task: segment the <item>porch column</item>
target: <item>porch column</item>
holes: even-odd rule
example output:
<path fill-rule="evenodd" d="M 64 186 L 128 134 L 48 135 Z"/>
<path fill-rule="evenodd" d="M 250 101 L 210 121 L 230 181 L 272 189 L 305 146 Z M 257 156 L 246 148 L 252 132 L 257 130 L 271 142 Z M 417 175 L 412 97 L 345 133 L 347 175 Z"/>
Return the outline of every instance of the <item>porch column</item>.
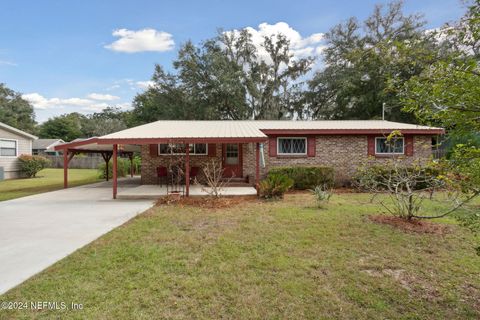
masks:
<path fill-rule="evenodd" d="M 63 160 L 64 178 L 64 188 L 68 188 L 68 162 L 69 164 L 68 157 L 68 149 L 64 149 L 63 152 Z"/>
<path fill-rule="evenodd" d="M 186 196 L 189 197 L 190 178 L 190 162 L 189 147 L 189 143 L 185 144 L 186 150 L 185 169 L 185 174 Z"/>
<path fill-rule="evenodd" d="M 256 143 L 256 156 L 255 181 L 255 186 L 257 190 L 257 195 L 259 191 L 260 167 L 260 143 Z"/>
<path fill-rule="evenodd" d="M 117 193 L 117 161 L 118 145 L 116 144 L 114 144 L 112 149 L 113 149 L 113 190 L 113 199 L 116 199 Z"/>

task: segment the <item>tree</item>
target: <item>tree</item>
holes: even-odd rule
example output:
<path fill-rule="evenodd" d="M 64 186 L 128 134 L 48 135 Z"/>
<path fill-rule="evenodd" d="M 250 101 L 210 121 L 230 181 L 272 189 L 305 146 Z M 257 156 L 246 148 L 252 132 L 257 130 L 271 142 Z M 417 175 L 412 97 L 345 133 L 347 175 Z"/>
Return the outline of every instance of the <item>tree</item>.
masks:
<path fill-rule="evenodd" d="M 86 137 L 102 136 L 111 133 L 126 129 L 127 127 L 125 120 L 125 114 L 119 108 L 108 107 L 103 110 L 99 112 L 94 113 L 81 120 L 82 124 L 82 135 Z"/>
<path fill-rule="evenodd" d="M 327 46 L 324 53 L 325 69 L 318 71 L 309 83 L 309 91 L 306 95 L 306 100 L 310 110 L 310 117 L 318 119 L 381 119 L 383 103 L 387 108 L 386 119 L 390 120 L 412 122 L 416 119 L 410 114 L 402 111 L 402 106 L 398 94 L 389 83 L 390 79 L 394 77 L 400 82 L 405 82 L 413 76 L 420 74 L 436 57 L 438 53 L 433 37 L 425 33 L 423 20 L 421 15 L 404 15 L 402 11 L 402 1 L 397 1 L 389 4 L 386 8 L 382 5 L 377 5 L 370 16 L 361 25 L 356 18 L 351 18 L 347 21 L 334 27 L 326 34 Z"/>
<path fill-rule="evenodd" d="M 51 118 L 42 124 L 39 129 L 39 134 L 40 138 L 54 138 L 61 139 L 65 141 L 71 141 L 77 138 L 85 137 L 83 131 L 83 124 L 86 118 L 85 116 L 78 113 L 70 113 Z"/>
<path fill-rule="evenodd" d="M 293 59 L 289 42 L 284 35 L 280 34 L 265 37 L 262 46 L 267 54 L 264 58 L 259 56 L 259 50 L 255 45 L 248 30 L 244 29 L 238 32 L 219 32 L 217 37 L 206 40 L 198 47 L 189 42 L 182 46 L 174 63 L 175 74 L 165 72 L 162 67 L 156 65 L 153 77 L 154 85 L 145 92 L 135 96 L 133 117 L 137 124 L 162 119 L 274 119 L 291 118 L 300 109 L 299 101 L 302 84 L 300 80 L 310 69 L 313 62 L 313 58 Z"/>
<path fill-rule="evenodd" d="M 454 25 L 447 25 L 435 35 L 446 38 L 445 42 L 453 49 L 446 58 L 433 64 L 417 76 L 413 77 L 403 85 L 401 98 L 406 111 L 414 113 L 422 122 L 445 127 L 457 134 L 480 133 L 480 67 L 479 63 L 480 31 L 480 1 L 476 0 L 468 10 L 467 14 Z"/>
<path fill-rule="evenodd" d="M 21 94 L 10 89 L 0 82 L 0 121 L 15 128 L 31 133 L 35 133 L 35 117 L 34 110 L 30 103 L 21 97 Z"/>

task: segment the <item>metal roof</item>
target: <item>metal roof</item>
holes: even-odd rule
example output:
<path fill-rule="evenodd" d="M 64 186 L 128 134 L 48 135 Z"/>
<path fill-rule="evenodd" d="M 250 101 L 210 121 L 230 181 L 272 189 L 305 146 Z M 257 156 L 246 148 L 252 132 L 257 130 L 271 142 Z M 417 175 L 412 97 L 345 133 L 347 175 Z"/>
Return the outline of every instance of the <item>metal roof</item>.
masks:
<path fill-rule="evenodd" d="M 34 140 L 32 144 L 32 149 L 36 149 L 41 150 L 48 149 L 58 144 L 65 143 L 62 139 L 36 139 L 38 140 Z"/>
<path fill-rule="evenodd" d="M 260 131 L 255 121 L 178 121 L 162 120 L 138 126 L 100 137 L 100 140 L 105 139 L 133 139 L 156 138 L 163 138 L 167 139 L 172 138 L 184 139 L 189 138 L 266 138 L 267 136 Z"/>
<path fill-rule="evenodd" d="M 291 134 L 373 134 L 389 133 L 394 130 L 400 130 L 404 133 L 415 134 L 440 134 L 445 132 L 442 128 L 424 126 L 380 120 L 328 120 L 306 121 L 292 121 L 286 120 L 268 121 L 240 120 L 242 121 L 224 120 L 215 121 L 205 120 L 160 120 L 99 137 L 95 137 L 87 139 L 77 139 L 69 143 L 55 146 L 55 150 L 70 148 L 78 150 L 111 151 L 113 144 L 120 144 L 124 148 L 131 148 L 124 151 L 136 151 L 139 144 L 164 143 L 173 140 L 185 141 L 189 143 L 246 142 L 262 142 L 268 139 L 268 135 Z"/>
<path fill-rule="evenodd" d="M 39 138 L 35 136 L 21 130 L 10 126 L 4 123 L 0 122 L 0 128 L 1 128 L 6 130 L 17 134 L 31 139 L 34 140 Z"/>
<path fill-rule="evenodd" d="M 87 151 L 94 152 L 104 152 L 113 151 L 113 144 L 98 144 L 99 138 L 95 137 L 90 138 L 78 138 L 67 143 L 59 144 L 54 147 L 54 150 L 60 150 L 66 148 L 73 150 L 80 151 L 89 152 Z M 128 152 L 141 152 L 141 146 L 137 145 L 130 144 L 122 146 L 121 151 Z"/>
<path fill-rule="evenodd" d="M 254 121 L 260 130 L 268 130 L 272 129 L 277 130 L 443 130 L 440 128 L 426 126 L 381 120 L 326 120 L 304 121 L 291 121 L 287 120 L 267 121 L 260 120 L 258 121 Z"/>
<path fill-rule="evenodd" d="M 377 130 L 382 131 L 391 130 L 415 130 L 438 131 L 443 129 L 439 128 L 402 123 L 379 120 L 333 120 L 299 121 L 282 120 L 272 121 L 231 121 L 227 120 L 219 121 L 209 121 L 195 120 L 189 121 L 162 120 L 131 128 L 114 133 L 99 137 L 99 140 L 108 139 L 150 139 L 161 138 L 165 139 L 212 138 L 265 138 L 267 137 L 263 131 L 274 130 Z"/>

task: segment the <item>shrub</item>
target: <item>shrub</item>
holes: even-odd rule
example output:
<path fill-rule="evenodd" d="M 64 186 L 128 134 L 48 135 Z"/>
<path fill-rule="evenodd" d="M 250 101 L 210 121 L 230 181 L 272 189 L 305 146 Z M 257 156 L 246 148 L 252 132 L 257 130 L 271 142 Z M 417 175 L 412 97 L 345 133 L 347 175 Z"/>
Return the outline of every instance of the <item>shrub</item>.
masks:
<path fill-rule="evenodd" d="M 127 159 L 118 158 L 117 161 L 117 173 L 118 177 L 124 177 L 129 173 L 130 169 L 130 161 Z M 98 166 L 99 174 L 99 178 L 105 179 L 106 177 L 106 167 L 105 163 L 103 163 Z M 109 179 L 113 177 L 113 164 L 111 160 L 110 160 L 108 168 L 109 170 L 108 175 Z"/>
<path fill-rule="evenodd" d="M 208 188 L 202 188 L 202 190 L 211 196 L 217 197 L 217 198 L 221 196 L 221 193 L 226 185 L 229 183 L 230 179 L 224 180 L 223 178 L 224 168 L 222 168 L 221 162 L 217 160 L 213 159 L 206 163 L 202 169 Z M 199 181 L 194 181 L 197 183 Z"/>
<path fill-rule="evenodd" d="M 133 158 L 134 173 L 138 175 L 141 174 L 141 164 L 142 160 L 140 156 L 136 155 Z"/>
<path fill-rule="evenodd" d="M 40 156 L 33 155 L 20 155 L 18 159 L 19 159 L 20 163 L 20 168 L 21 172 L 25 174 L 28 178 L 35 177 L 37 173 L 46 167 L 50 162 L 49 160 L 44 157 Z"/>
<path fill-rule="evenodd" d="M 281 174 L 269 174 L 266 179 L 262 180 L 259 185 L 259 193 L 261 197 L 268 199 L 283 198 L 284 193 L 290 189 L 293 186 L 294 182 L 292 179 L 285 175 Z"/>
<path fill-rule="evenodd" d="M 332 188 L 326 185 L 318 185 L 311 191 L 314 195 L 319 207 L 320 207 L 323 202 L 328 202 L 331 197 L 333 193 L 333 192 Z"/>
<path fill-rule="evenodd" d="M 335 179 L 334 169 L 331 167 L 317 166 L 313 166 L 305 167 L 300 166 L 298 167 L 281 167 L 273 168 L 270 170 L 268 175 L 272 175 L 281 174 L 287 176 L 294 181 L 293 188 L 300 190 L 313 189 L 319 185 L 325 185 L 331 187 L 334 185 Z"/>

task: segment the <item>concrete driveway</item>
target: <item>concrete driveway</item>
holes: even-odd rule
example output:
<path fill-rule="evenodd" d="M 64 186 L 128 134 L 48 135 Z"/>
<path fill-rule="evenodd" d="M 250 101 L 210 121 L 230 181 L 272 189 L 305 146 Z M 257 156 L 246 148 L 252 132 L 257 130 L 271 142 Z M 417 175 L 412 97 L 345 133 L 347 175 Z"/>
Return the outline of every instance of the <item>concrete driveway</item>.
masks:
<path fill-rule="evenodd" d="M 112 200 L 112 194 L 111 183 L 103 182 L 94 184 L 41 194 L 26 197 L 8 201 L 0 202 L 0 295 L 56 262 L 111 230 L 121 225 L 133 217 L 154 205 L 152 200 Z M 128 185 L 128 179 L 120 182 Z"/>

